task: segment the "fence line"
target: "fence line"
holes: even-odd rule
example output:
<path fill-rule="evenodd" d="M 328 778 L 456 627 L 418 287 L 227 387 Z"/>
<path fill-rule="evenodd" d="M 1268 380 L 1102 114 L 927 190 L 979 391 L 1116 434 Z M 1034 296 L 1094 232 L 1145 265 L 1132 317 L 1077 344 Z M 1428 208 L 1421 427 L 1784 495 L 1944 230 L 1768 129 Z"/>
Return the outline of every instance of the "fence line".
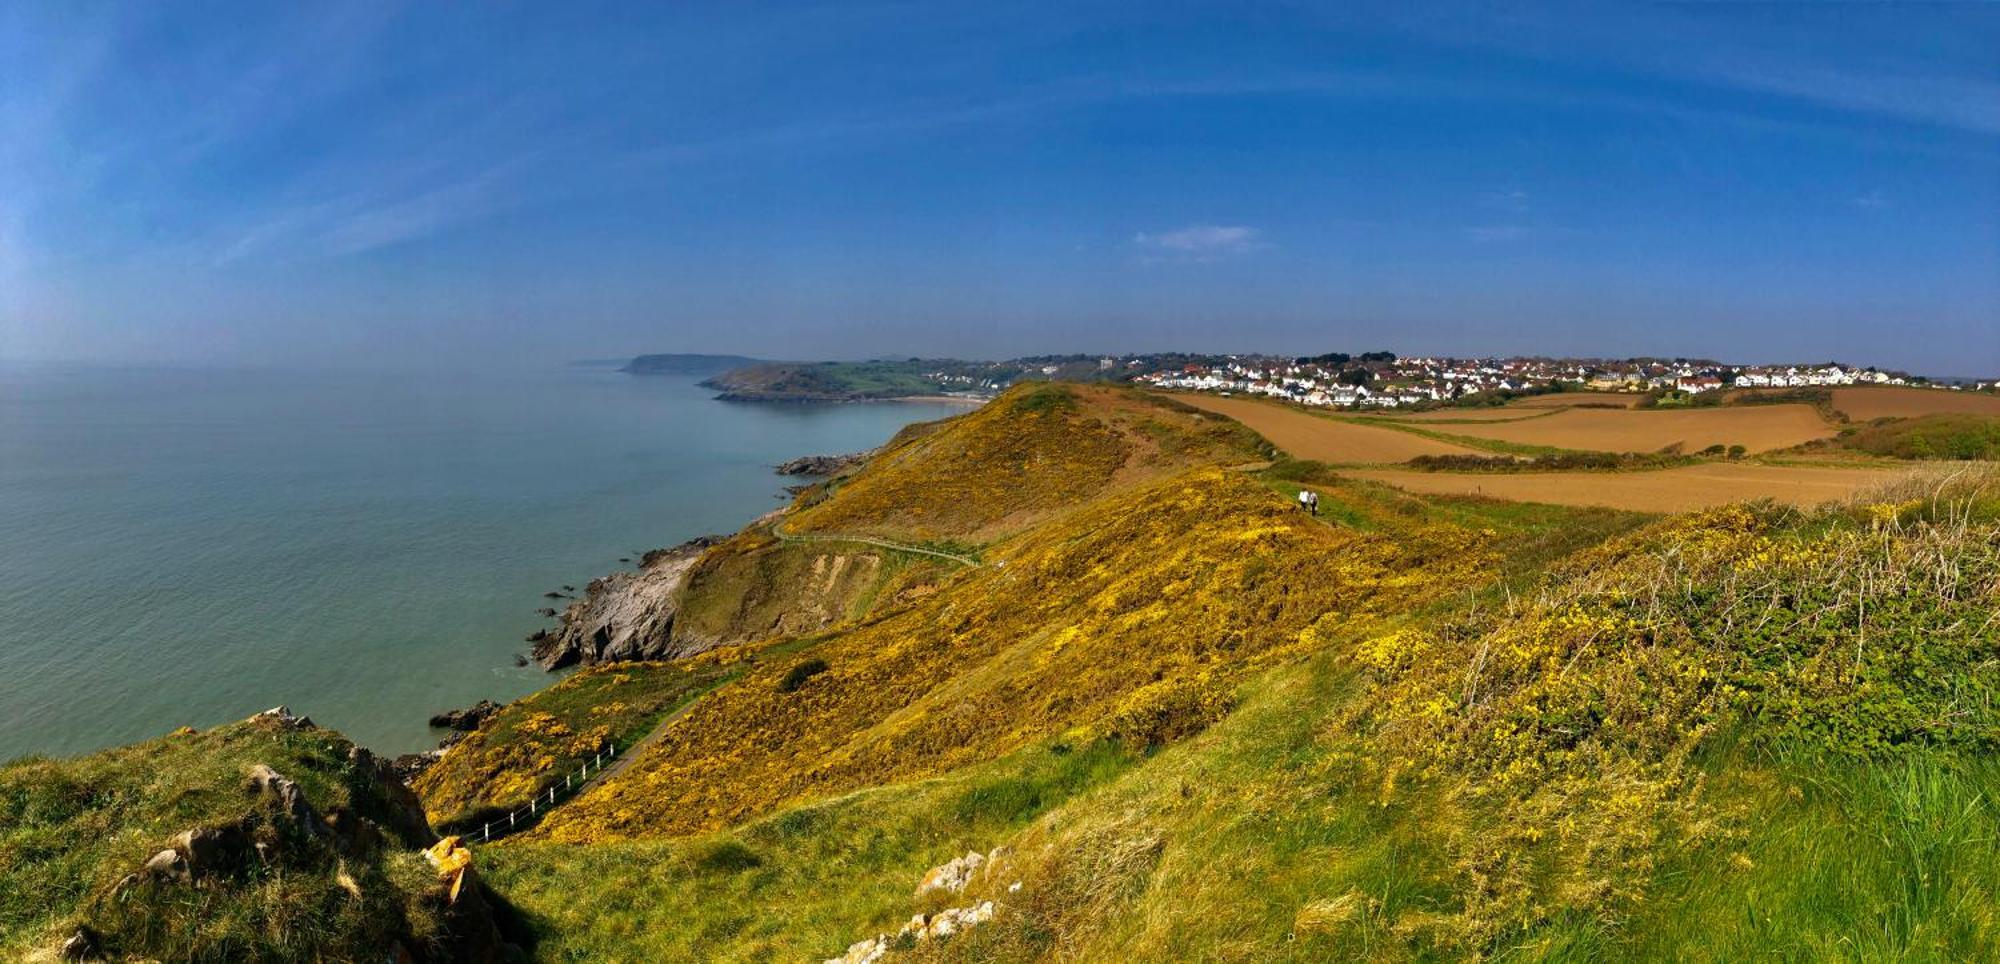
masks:
<path fill-rule="evenodd" d="M 546 792 L 538 791 L 526 805 L 483 823 L 477 831 L 466 831 L 459 836 L 466 842 L 485 843 L 530 825 L 557 803 L 559 789 L 566 798 L 586 784 L 594 768 L 599 773 L 617 757 L 618 749 L 613 741 L 607 741 L 602 749 L 577 770 L 565 775 L 561 784 L 551 784 Z"/>

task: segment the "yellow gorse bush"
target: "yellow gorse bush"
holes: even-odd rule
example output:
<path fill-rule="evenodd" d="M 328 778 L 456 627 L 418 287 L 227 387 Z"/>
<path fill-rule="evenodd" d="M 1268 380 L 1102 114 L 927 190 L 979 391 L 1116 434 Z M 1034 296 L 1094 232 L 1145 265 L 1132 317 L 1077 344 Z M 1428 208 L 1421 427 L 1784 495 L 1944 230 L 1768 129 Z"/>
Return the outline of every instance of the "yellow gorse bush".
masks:
<path fill-rule="evenodd" d="M 1038 528 L 947 589 L 907 610 L 822 641 L 811 652 L 830 667 L 789 693 L 775 691 L 791 661 L 764 660 L 741 680 L 700 702 L 622 777 L 559 811 L 535 833 L 566 841 L 703 831 L 729 825 L 794 800 L 937 773 L 1079 728 L 1148 744 L 1184 735 L 1226 712 L 1232 682 L 1258 667 L 1320 645 L 1342 624 L 1403 612 L 1476 579 L 1496 561 L 1478 534 L 1439 532 L 1435 538 L 1400 540 L 1299 521 L 1295 508 L 1245 475 L 1200 470 L 1123 492 Z"/>

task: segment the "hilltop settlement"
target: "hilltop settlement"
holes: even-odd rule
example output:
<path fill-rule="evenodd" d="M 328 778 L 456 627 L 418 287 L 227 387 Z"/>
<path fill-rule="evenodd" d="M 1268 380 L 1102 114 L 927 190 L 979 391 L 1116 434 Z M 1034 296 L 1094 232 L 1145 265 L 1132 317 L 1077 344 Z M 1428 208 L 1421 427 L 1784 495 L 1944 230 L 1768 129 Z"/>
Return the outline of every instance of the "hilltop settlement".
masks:
<path fill-rule="evenodd" d="M 909 358 L 845 362 L 775 362 L 747 360 L 725 370 L 706 369 L 707 381 L 725 400 L 812 402 L 875 400 L 927 396 L 990 397 L 1021 381 L 1132 383 L 1166 389 L 1263 396 L 1309 406 L 1342 409 L 1416 409 L 1499 404 L 1514 397 L 1569 391 L 1651 394 L 1656 398 L 1685 398 L 1726 389 L 1797 389 L 1864 385 L 1929 386 L 1955 391 L 2000 392 L 2000 380 L 1937 380 L 1885 368 L 1829 362 L 1813 364 L 1734 364 L 1691 358 L 1405 357 L 1386 351 L 1354 353 L 1336 352 L 1304 357 L 1239 354 L 1152 353 L 1121 355 L 1046 355 L 995 361 Z M 675 360 L 716 356 L 646 355 L 636 359 L 623 370 L 637 374 L 687 374 L 697 368 Z"/>

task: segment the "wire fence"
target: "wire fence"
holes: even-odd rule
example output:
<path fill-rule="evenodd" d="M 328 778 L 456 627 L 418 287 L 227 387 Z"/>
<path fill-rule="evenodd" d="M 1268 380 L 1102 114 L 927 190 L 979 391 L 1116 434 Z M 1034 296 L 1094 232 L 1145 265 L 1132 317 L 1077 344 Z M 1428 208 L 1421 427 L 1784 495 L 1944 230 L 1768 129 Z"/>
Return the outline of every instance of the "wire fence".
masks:
<path fill-rule="evenodd" d="M 561 800 L 572 796 L 585 786 L 593 773 L 600 773 L 617 758 L 619 749 L 614 742 L 607 741 L 600 751 L 576 770 L 565 775 L 560 783 L 553 783 L 544 791 L 538 792 L 527 804 L 499 817 L 486 821 L 477 830 L 466 829 L 459 835 L 466 842 L 486 843 L 530 826 Z"/>

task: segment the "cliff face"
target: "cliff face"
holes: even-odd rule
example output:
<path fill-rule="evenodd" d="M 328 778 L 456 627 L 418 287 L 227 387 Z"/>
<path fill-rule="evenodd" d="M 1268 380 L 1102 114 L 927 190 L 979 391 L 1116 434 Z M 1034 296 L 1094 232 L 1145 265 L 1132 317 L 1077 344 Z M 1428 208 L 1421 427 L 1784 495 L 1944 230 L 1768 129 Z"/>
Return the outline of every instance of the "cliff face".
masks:
<path fill-rule="evenodd" d="M 825 630 L 859 617 L 876 604 L 923 592 L 949 568 L 924 559 L 911 560 L 851 543 L 783 543 L 758 526 L 727 539 L 705 538 L 648 555 L 636 571 L 617 573 L 591 581 L 585 595 L 560 616 L 560 625 L 535 644 L 534 658 L 547 669 L 615 661 L 680 659 L 725 645 Z"/>
<path fill-rule="evenodd" d="M 637 570 L 614 573 L 589 582 L 584 598 L 571 604 L 561 615 L 559 627 L 535 643 L 532 656 L 546 669 L 551 670 L 578 663 L 672 658 L 689 654 L 673 647 L 672 631 L 679 606 L 677 591 L 707 548 L 718 540 L 705 536 L 669 549 L 648 553 Z"/>

